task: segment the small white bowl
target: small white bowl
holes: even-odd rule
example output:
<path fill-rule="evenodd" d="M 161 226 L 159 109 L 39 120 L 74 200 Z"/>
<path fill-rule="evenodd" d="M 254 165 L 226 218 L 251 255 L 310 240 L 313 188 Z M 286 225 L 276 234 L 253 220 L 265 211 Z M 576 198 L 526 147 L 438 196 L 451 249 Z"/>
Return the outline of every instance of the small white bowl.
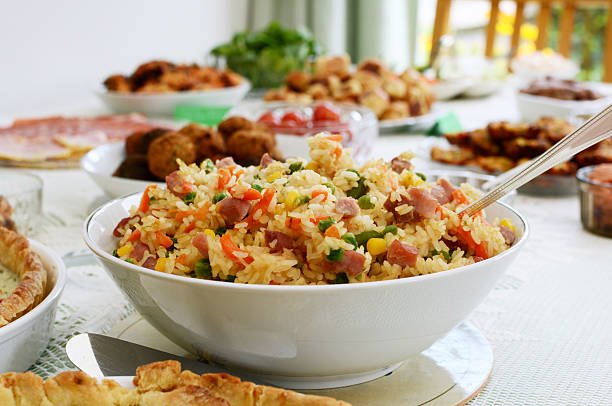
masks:
<path fill-rule="evenodd" d="M 40 243 L 29 239 L 30 247 L 38 254 L 47 273 L 47 293 L 43 301 L 30 311 L 13 322 L 0 328 L 0 373 L 13 371 L 20 372 L 27 370 L 38 358 L 49 342 L 58 302 L 66 282 L 66 269 L 62 260 L 54 251 Z"/>
<path fill-rule="evenodd" d="M 510 218 L 521 236 L 513 246 L 495 257 L 463 267 L 439 273 L 388 281 L 318 286 L 248 285 L 191 278 L 168 274 L 136 266 L 111 255 L 117 241 L 112 232 L 118 222 L 129 215 L 129 208 L 139 203 L 140 193 L 111 201 L 94 211 L 85 222 L 83 230 L 85 241 L 117 284 L 144 318 L 168 338 L 190 352 L 222 364 L 260 374 L 266 380 L 284 387 L 299 388 L 327 388 L 359 383 L 379 377 L 398 367 L 403 361 L 420 353 L 460 323 L 479 305 L 525 244 L 528 233 L 527 223 L 515 210 L 502 203 L 496 203 L 484 210 L 489 218 Z"/>
<path fill-rule="evenodd" d="M 150 116 L 167 117 L 173 116 L 176 107 L 183 105 L 212 106 L 231 107 L 236 105 L 241 101 L 251 88 L 250 82 L 246 81 L 242 84 L 237 86 L 211 90 L 193 91 L 182 91 L 162 93 L 128 93 L 99 90 L 94 93 L 106 104 L 109 109 L 116 113 L 122 113 L 139 112 Z"/>
<path fill-rule="evenodd" d="M 606 106 L 612 103 L 612 96 L 605 97 L 595 100 L 580 101 L 568 100 L 562 100 L 549 97 L 532 95 L 518 92 L 516 96 L 517 107 L 523 121 L 531 122 L 543 117 L 556 117 L 570 119 L 580 115 L 591 115 L 596 113 Z"/>
<path fill-rule="evenodd" d="M 80 166 L 108 196 L 115 198 L 136 192 L 143 192 L 147 186 L 154 183 L 163 184 L 163 182 L 157 181 L 147 181 L 124 178 L 113 176 L 113 174 L 125 158 L 126 154 L 125 147 L 125 142 L 119 142 L 102 145 L 88 152 L 80 161 Z M 308 153 L 309 149 L 307 144 L 306 137 L 302 137 L 278 134 L 276 135 L 277 147 L 284 157 L 301 157 L 308 158 Z"/>

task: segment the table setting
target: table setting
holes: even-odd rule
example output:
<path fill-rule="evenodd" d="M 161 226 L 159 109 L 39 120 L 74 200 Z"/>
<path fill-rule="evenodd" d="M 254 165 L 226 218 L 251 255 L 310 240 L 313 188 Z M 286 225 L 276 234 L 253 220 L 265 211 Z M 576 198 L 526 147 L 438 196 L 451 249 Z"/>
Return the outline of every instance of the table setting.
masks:
<path fill-rule="evenodd" d="M 398 68 L 373 57 L 353 61 L 348 54 L 326 55 L 312 36 L 272 24 L 256 33 L 239 33 L 229 42 L 215 47 L 204 65 L 152 60 L 140 64 L 129 74 L 109 74 L 89 97 L 69 105 L 29 111 L 26 116 L 0 116 L 0 289 L 0 404 L 35 404 L 35 398 L 109 405 L 183 404 L 478 405 L 509 404 L 608 404 L 612 371 L 612 304 L 608 292 L 612 277 L 608 251 L 612 245 L 612 119 L 609 84 L 550 77 L 551 69 L 538 74 L 515 63 L 513 74 L 453 77 L 439 77 L 440 60 L 428 69 Z M 474 85 L 486 76 L 496 83 L 484 90 Z"/>

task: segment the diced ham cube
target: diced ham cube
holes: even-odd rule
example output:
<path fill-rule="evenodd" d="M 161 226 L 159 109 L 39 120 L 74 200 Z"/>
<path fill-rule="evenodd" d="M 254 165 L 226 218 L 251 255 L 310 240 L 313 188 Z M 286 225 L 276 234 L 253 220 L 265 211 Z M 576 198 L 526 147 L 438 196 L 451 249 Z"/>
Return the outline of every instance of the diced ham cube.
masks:
<path fill-rule="evenodd" d="M 349 250 L 345 250 L 341 262 L 336 262 L 330 263 L 330 270 L 337 273 L 345 272 L 351 274 L 349 275 L 355 276 L 362 272 L 366 260 L 365 256 L 355 251 Z"/>
<path fill-rule="evenodd" d="M 141 266 L 150 269 L 155 269 L 156 264 L 157 262 L 157 258 L 154 256 L 150 256 Z"/>
<path fill-rule="evenodd" d="M 231 166 L 237 166 L 237 165 L 233 159 L 232 157 L 226 157 L 216 161 L 215 165 L 218 169 L 225 168 Z"/>
<path fill-rule="evenodd" d="M 275 161 L 267 152 L 263 154 L 260 161 L 260 165 L 261 169 L 265 169 L 267 167 L 272 163 Z"/>
<path fill-rule="evenodd" d="M 269 248 L 270 246 L 270 252 L 274 253 L 283 252 L 284 249 L 293 249 L 294 245 L 293 239 L 288 235 L 279 231 L 265 230 L 265 241 Z"/>
<path fill-rule="evenodd" d="M 205 259 L 209 258 L 209 254 L 208 251 L 209 249 L 208 238 L 206 234 L 201 232 L 201 233 L 196 234 L 192 239 L 192 244 L 200 253 Z"/>
<path fill-rule="evenodd" d="M 447 203 L 452 200 L 452 194 L 456 189 L 446 178 L 442 178 L 438 180 L 438 184 L 433 186 L 431 190 L 431 195 L 442 205 Z"/>
<path fill-rule="evenodd" d="M 387 261 L 391 264 L 395 264 L 399 265 L 404 268 L 409 266 L 411 267 L 415 265 L 419 254 L 419 252 L 417 248 L 407 244 L 402 243 L 398 240 L 394 240 L 388 248 L 387 253 Z"/>
<path fill-rule="evenodd" d="M 412 164 L 407 160 L 398 157 L 391 159 L 391 167 L 393 171 L 400 174 L 405 170 L 409 170 L 412 168 Z"/>
<path fill-rule="evenodd" d="M 130 254 L 129 257 L 135 260 L 136 261 L 140 261 L 143 257 L 145 253 L 149 251 L 149 249 L 147 245 L 139 241 L 134 247 L 134 248 Z"/>
<path fill-rule="evenodd" d="M 349 197 L 340 197 L 336 203 L 335 208 L 335 212 L 342 215 L 343 218 L 350 218 L 354 217 L 359 214 L 359 206 L 357 200 L 353 198 Z"/>
<path fill-rule="evenodd" d="M 509 228 L 505 226 L 501 225 L 499 228 L 501 233 L 503 236 L 505 240 L 508 245 L 512 245 L 514 242 L 516 238 L 515 233 Z"/>
<path fill-rule="evenodd" d="M 409 196 L 401 195 L 399 201 L 391 201 L 390 197 L 384 202 L 383 207 L 394 215 L 395 221 L 400 224 L 412 223 L 420 220 L 424 218 L 433 218 L 435 215 L 435 211 L 439 205 L 438 201 L 430 193 L 425 190 L 412 187 L 408 191 Z M 397 206 L 406 205 L 414 207 L 411 211 L 402 214 L 397 211 Z"/>
<path fill-rule="evenodd" d="M 184 181 L 177 170 L 167 175 L 165 178 L 168 190 L 176 196 L 183 199 L 186 195 L 192 191 L 191 189 L 185 190 L 184 185 Z"/>
<path fill-rule="evenodd" d="M 232 225 L 244 219 L 248 212 L 250 207 L 250 202 L 234 198 L 226 198 L 217 203 L 217 211 L 225 220 L 227 225 Z"/>

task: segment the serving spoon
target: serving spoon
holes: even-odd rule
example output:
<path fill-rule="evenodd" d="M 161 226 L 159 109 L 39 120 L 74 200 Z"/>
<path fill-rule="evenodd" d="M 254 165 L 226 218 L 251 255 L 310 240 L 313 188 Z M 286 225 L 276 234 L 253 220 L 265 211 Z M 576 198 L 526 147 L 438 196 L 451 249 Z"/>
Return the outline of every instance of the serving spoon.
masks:
<path fill-rule="evenodd" d="M 497 186 L 459 212 L 459 214 L 464 214 L 472 215 L 485 208 L 511 191 L 516 189 L 555 166 L 569 159 L 574 155 L 607 138 L 612 135 L 612 105 L 610 105 L 588 120 L 541 155 L 516 169 L 499 177 L 501 181 Z"/>

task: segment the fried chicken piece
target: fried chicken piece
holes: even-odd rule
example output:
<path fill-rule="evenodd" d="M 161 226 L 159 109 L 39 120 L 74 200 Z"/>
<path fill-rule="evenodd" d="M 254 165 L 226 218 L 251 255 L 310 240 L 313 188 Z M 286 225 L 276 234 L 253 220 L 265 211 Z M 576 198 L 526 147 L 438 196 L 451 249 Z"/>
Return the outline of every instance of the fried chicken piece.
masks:
<path fill-rule="evenodd" d="M 410 112 L 408 103 L 404 101 L 394 101 L 389 104 L 389 106 L 383 113 L 380 118 L 382 120 L 387 120 L 398 119 L 410 116 Z"/>
<path fill-rule="evenodd" d="M 143 91 L 139 89 L 147 83 L 152 84 L 152 82 L 156 82 L 162 74 L 170 69 L 175 64 L 161 60 L 155 60 L 140 65 L 130 77 L 129 79 L 132 84 L 132 90 Z"/>
<path fill-rule="evenodd" d="M 227 154 L 232 156 L 237 163 L 243 166 L 256 165 L 261 161 L 261 158 L 267 151 L 273 158 L 278 159 L 280 154 L 275 147 L 275 138 L 268 133 L 252 129 L 242 129 L 231 134 L 226 140 L 226 148 Z"/>
<path fill-rule="evenodd" d="M 606 163 L 612 163 L 612 139 L 609 138 L 576 155 L 574 159 L 580 167 L 599 164 Z"/>
<path fill-rule="evenodd" d="M 546 174 L 560 176 L 572 176 L 576 174 L 578 167 L 576 163 L 569 161 L 557 165 L 545 172 Z"/>
<path fill-rule="evenodd" d="M 456 133 L 448 133 L 443 135 L 449 142 L 451 144 L 463 147 L 467 147 L 471 145 L 471 138 L 472 132 L 460 132 Z"/>
<path fill-rule="evenodd" d="M 532 158 L 537 156 L 546 151 L 551 145 L 547 140 L 539 138 L 537 139 L 529 139 L 520 137 L 510 140 L 504 141 L 503 145 L 506 155 L 514 159 L 525 158 Z"/>
<path fill-rule="evenodd" d="M 467 164 L 470 160 L 474 159 L 474 155 L 472 151 L 468 149 L 462 148 L 445 149 L 438 147 L 432 147 L 431 152 L 431 158 L 436 161 L 453 165 L 463 165 Z"/>
<path fill-rule="evenodd" d="M 514 138 L 519 137 L 526 137 L 528 134 L 530 126 L 527 124 L 522 123 L 520 124 L 512 124 L 503 120 L 502 122 L 496 122 L 488 124 L 486 128 L 490 137 L 495 140 L 505 140 Z"/>
<path fill-rule="evenodd" d="M 471 145 L 473 150 L 475 154 L 480 155 L 484 155 L 488 156 L 492 155 L 496 155 L 500 152 L 500 148 L 489 135 L 486 129 L 477 129 L 472 132 L 471 139 Z"/>
<path fill-rule="evenodd" d="M 368 71 L 373 73 L 381 77 L 383 76 L 384 72 L 388 71 L 387 67 L 381 60 L 377 59 L 367 59 L 358 64 L 357 69 L 359 71 Z"/>
<path fill-rule="evenodd" d="M 226 87 L 232 87 L 241 85 L 243 83 L 243 79 L 242 76 L 230 70 L 225 70 L 221 72 L 221 77 L 220 75 L 221 80 L 225 86 Z"/>
<path fill-rule="evenodd" d="M 170 69 L 170 70 L 163 72 L 159 79 L 159 84 L 164 85 L 173 90 L 180 91 L 193 90 L 199 83 L 198 78 L 194 76 L 189 74 L 187 71 L 178 69 Z"/>
<path fill-rule="evenodd" d="M 164 93 L 171 92 L 175 91 L 175 90 L 171 88 L 171 87 L 164 83 L 154 82 L 148 82 L 136 90 L 136 92 L 141 93 Z"/>
<path fill-rule="evenodd" d="M 147 157 L 149 170 L 160 180 L 164 180 L 166 176 L 173 172 L 179 168 L 178 164 L 175 160 L 180 159 L 187 164 L 195 163 L 197 156 L 197 147 L 190 136 L 176 132 L 170 132 L 154 140 L 151 144 L 148 149 Z"/>
<path fill-rule="evenodd" d="M 389 95 L 381 89 L 376 89 L 376 90 L 368 92 L 363 93 L 360 98 L 360 103 L 365 106 L 369 108 L 379 117 L 381 116 L 384 111 L 388 108 L 389 104 Z"/>
<path fill-rule="evenodd" d="M 113 75 L 108 77 L 103 83 L 106 88 L 110 91 L 123 92 L 132 92 L 132 87 L 130 81 L 123 75 L 116 74 L 118 75 Z"/>
<path fill-rule="evenodd" d="M 294 91 L 299 92 L 305 92 L 308 88 L 311 82 L 311 76 L 305 72 L 297 71 L 293 71 L 295 72 L 290 72 L 287 76 L 285 81 L 288 88 Z"/>
<path fill-rule="evenodd" d="M 480 156 L 475 158 L 475 162 L 478 166 L 487 171 L 492 172 L 504 172 L 508 170 L 513 168 L 515 165 L 514 161 L 509 158 L 502 156 Z"/>
<path fill-rule="evenodd" d="M 254 128 L 254 123 L 246 118 L 241 116 L 232 116 L 219 123 L 217 127 L 219 131 L 226 141 L 229 136 L 230 136 L 237 131 L 242 130 L 250 130 Z"/>
<path fill-rule="evenodd" d="M 546 138 L 554 144 L 562 139 L 568 134 L 573 131 L 575 127 L 571 124 L 565 120 L 560 118 L 543 117 L 533 124 L 538 126 L 544 134 Z"/>

